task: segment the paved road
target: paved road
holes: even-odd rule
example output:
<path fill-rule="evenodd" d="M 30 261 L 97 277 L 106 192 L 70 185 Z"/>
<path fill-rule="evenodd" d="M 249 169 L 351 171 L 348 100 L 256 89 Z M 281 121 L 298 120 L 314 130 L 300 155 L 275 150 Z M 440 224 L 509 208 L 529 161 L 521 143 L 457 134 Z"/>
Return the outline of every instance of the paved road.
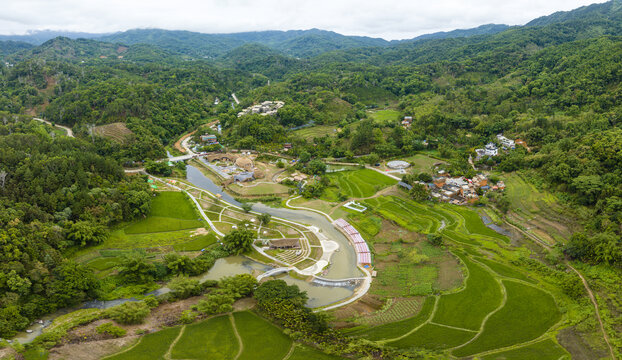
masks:
<path fill-rule="evenodd" d="M 56 124 L 53 124 L 49 121 L 42 119 L 34 117 L 33 119 L 47 124 L 51 126 L 61 128 L 65 130 L 68 137 L 74 137 L 73 131 L 68 127 Z"/>

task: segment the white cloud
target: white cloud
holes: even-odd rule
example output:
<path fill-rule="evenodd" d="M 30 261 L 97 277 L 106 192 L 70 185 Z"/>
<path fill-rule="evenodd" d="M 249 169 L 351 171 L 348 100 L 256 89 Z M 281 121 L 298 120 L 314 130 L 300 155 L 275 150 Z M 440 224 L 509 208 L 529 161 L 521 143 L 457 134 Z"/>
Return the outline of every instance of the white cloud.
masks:
<path fill-rule="evenodd" d="M 0 34 L 19 34 L 31 30 L 63 30 L 93 32 L 111 32 L 137 28 L 159 28 L 216 33 L 267 30 L 282 30 L 320 28 L 350 35 L 362 35 L 394 39 L 409 38 L 426 33 L 473 27 L 488 23 L 523 24 L 534 18 L 563 10 L 569 10 L 591 3 L 596 0 L 518 0 L 501 2 L 497 0 L 425 0 L 237 0 L 56 0 L 2 0 L 0 7 Z"/>

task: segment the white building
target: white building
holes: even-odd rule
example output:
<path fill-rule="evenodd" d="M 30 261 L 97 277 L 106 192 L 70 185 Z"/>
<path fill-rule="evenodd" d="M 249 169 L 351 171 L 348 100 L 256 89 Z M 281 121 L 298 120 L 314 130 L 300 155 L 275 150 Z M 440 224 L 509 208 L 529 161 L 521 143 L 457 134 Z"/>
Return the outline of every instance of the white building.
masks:
<path fill-rule="evenodd" d="M 498 134 L 497 137 L 498 140 L 504 149 L 515 149 L 515 141 L 507 138 L 502 134 Z"/>

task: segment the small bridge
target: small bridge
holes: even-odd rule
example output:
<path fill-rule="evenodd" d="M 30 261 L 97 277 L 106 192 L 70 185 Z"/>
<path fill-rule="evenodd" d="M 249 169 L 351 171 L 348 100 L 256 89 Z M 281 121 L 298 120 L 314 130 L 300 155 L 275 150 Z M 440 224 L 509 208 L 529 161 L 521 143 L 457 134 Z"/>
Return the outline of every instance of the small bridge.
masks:
<path fill-rule="evenodd" d="M 262 274 L 261 274 L 257 277 L 257 281 L 261 281 L 263 279 L 267 277 L 274 276 L 282 273 L 286 273 L 294 269 L 293 267 L 280 267 L 268 271 Z"/>
<path fill-rule="evenodd" d="M 190 155 L 186 155 L 168 158 L 166 159 L 162 159 L 162 161 L 167 161 L 176 162 L 188 160 L 193 158 L 197 156 L 196 154 L 192 154 Z"/>

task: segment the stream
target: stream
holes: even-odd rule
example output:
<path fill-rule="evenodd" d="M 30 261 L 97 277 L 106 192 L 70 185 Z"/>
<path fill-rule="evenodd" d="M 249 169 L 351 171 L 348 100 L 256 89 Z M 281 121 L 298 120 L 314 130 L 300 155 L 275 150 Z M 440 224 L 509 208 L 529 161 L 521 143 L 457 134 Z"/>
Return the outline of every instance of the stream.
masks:
<path fill-rule="evenodd" d="M 320 214 L 310 211 L 281 208 L 272 208 L 260 203 L 253 204 L 253 211 L 270 214 L 270 215 L 303 224 L 316 226 L 328 239 L 339 243 L 339 250 L 333 253 L 328 270 L 320 276 L 329 279 L 340 279 L 364 276 L 362 272 L 357 268 L 356 256 L 353 248 L 343 234 L 338 231 L 327 218 Z M 303 291 L 307 291 L 308 299 L 307 306 L 314 308 L 329 305 L 351 297 L 356 287 L 329 287 L 313 284 L 284 274 L 277 277 L 290 285 L 296 285 Z M 105 301 L 95 300 L 86 302 L 78 306 L 60 309 L 53 313 L 40 317 L 41 323 L 36 322 L 30 326 L 23 332 L 18 333 L 12 340 L 22 343 L 29 343 L 42 333 L 44 328 L 50 325 L 55 318 L 77 310 L 90 308 L 105 309 L 131 301 L 140 301 L 134 298 Z M 224 277 L 247 273 L 251 273 L 256 270 L 264 272 L 273 268 L 242 256 L 233 256 L 225 258 L 218 259 L 210 270 L 198 278 L 202 281 L 211 280 L 218 280 Z M 241 206 L 241 203 L 237 201 L 195 167 L 187 165 L 187 180 L 195 186 L 206 190 L 214 194 L 220 194 L 223 200 L 235 206 Z M 144 295 L 161 295 L 171 291 L 166 286 Z"/>

